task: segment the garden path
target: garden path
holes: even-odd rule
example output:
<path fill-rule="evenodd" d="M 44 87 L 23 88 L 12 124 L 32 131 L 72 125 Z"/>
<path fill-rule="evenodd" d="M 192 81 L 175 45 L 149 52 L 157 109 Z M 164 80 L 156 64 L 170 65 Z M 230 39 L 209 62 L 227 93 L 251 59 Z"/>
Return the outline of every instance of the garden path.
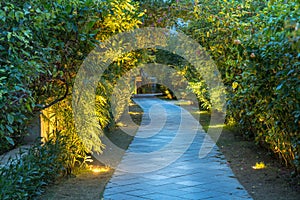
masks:
<path fill-rule="evenodd" d="M 104 199 L 170 199 L 174 200 L 179 199 L 253 199 L 235 177 L 226 160 L 212 140 L 204 140 L 209 138 L 200 125 L 187 111 L 171 102 L 164 101 L 156 98 L 137 98 L 133 100 L 141 106 L 144 111 L 141 125 L 136 135 L 128 149 L 125 153 L 113 176 L 107 185 L 103 195 Z M 207 155 L 199 156 L 200 151 L 204 152 L 208 150 Z"/>

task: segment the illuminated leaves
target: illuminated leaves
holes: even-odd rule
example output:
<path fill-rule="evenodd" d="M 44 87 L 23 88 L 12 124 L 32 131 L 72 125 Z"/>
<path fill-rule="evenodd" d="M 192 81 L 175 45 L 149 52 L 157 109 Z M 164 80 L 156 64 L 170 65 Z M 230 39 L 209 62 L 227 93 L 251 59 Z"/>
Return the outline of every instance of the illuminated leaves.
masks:
<path fill-rule="evenodd" d="M 144 15 L 143 11 L 139 13 L 138 4 L 130 0 L 113 0 L 106 3 L 109 5 L 105 5 L 110 9 L 103 11 L 105 12 L 107 16 L 103 19 L 103 23 L 102 21 L 97 22 L 97 25 L 101 27 L 102 30 L 98 33 L 97 38 L 98 39 L 102 41 L 114 34 L 122 32 L 136 28 L 143 23 L 138 19 Z"/>
<path fill-rule="evenodd" d="M 116 33 L 136 28 L 141 22 L 138 17 L 142 17 L 143 12 L 138 12 L 138 5 L 132 1 L 127 0 L 87 1 L 83 0 L 61 1 L 46 1 L 36 0 L 24 2 L 20 1 L 9 0 L 0 3 L 0 81 L 0 141 L 1 149 L 4 150 L 13 144 L 11 141 L 22 137 L 27 134 L 26 125 L 32 116 L 31 113 L 53 103 L 57 103 L 60 99 L 69 98 L 72 90 L 72 84 L 77 71 L 85 57 L 98 43 L 97 39 L 104 40 Z M 100 115 L 102 125 L 105 126 L 111 119 L 104 115 Z M 124 61 L 134 63 L 132 56 L 128 59 L 124 56 Z"/>

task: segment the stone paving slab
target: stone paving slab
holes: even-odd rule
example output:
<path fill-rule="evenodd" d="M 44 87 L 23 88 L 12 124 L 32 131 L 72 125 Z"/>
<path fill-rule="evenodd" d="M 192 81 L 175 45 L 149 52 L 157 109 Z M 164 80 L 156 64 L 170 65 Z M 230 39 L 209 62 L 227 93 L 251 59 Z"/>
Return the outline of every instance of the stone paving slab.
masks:
<path fill-rule="evenodd" d="M 182 199 L 190 200 L 197 199 L 252 199 L 245 189 L 237 180 L 217 146 L 215 145 L 205 158 L 199 158 L 199 152 L 206 135 L 199 123 L 185 110 L 171 103 L 157 99 L 142 98 L 133 99 L 143 108 L 144 112 L 142 123 L 134 139 L 128 149 L 125 153 L 113 176 L 107 185 L 103 195 L 104 199 L 114 199 L 118 200 L 125 199 L 173 199 L 171 200 Z M 166 162 L 166 160 L 172 160 L 172 162 Z"/>

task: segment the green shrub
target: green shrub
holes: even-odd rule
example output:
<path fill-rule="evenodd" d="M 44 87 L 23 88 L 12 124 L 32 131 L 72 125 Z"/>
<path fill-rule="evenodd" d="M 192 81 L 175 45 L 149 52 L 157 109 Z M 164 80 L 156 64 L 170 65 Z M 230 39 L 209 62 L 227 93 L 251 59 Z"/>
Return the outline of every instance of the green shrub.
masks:
<path fill-rule="evenodd" d="M 48 143 L 46 143 L 43 147 L 38 144 L 29 149 L 28 153 L 20 151 L 19 156 L 22 158 L 18 159 L 11 159 L 9 163 L 4 167 L 0 169 L 0 185 L 1 191 L 0 198 L 4 200 L 19 199 L 30 199 L 35 196 L 41 194 L 43 190 L 42 187 L 54 181 L 63 168 L 62 164 L 58 162 L 58 158 L 59 152 L 55 145 Z"/>
<path fill-rule="evenodd" d="M 0 3 L 0 78 L 0 141 L 1 151 L 5 151 L 18 144 L 27 133 L 26 127 L 30 120 L 33 112 L 41 110 L 62 100 L 71 95 L 74 79 L 79 68 L 84 59 L 90 52 L 98 42 L 106 39 L 119 32 L 132 29 L 141 24 L 137 4 L 130 0 L 108 0 L 104 1 L 88 0 L 80 0 L 66 1 L 62 0 L 54 1 L 37 0 L 25 1 L 9 0 Z M 106 113 L 106 110 L 99 110 L 101 120 L 104 123 L 114 120 L 100 113 Z M 114 74 L 121 74 L 117 69 Z M 119 69 L 123 67 L 120 64 Z"/>
<path fill-rule="evenodd" d="M 70 77 L 75 65 L 81 60 L 83 55 L 89 51 L 94 40 L 94 36 L 91 31 L 91 24 L 99 14 L 99 11 L 95 9 L 96 4 L 91 1 L 76 0 L 71 2 L 65 1 L 46 1 L 42 0 L 22 1 L 9 0 L 1 3 L 0 14 L 0 50 L 1 48 L 0 71 L 1 80 L 0 87 L 0 133 L 1 149 L 8 149 L 21 141 L 23 136 L 27 134 L 26 127 L 32 116 L 32 112 L 41 109 L 46 104 L 50 103 L 49 98 L 53 97 L 61 99 L 69 92 L 71 82 Z M 76 9 L 73 8 L 75 3 Z M 88 10 L 86 6 L 90 6 Z"/>
<path fill-rule="evenodd" d="M 54 131 L 53 133 L 49 134 L 43 145 L 37 143 L 28 150 L 28 152 L 24 150 L 20 150 L 19 154 L 14 158 L 10 159 L 7 165 L 0 169 L 0 185 L 1 191 L 0 198 L 4 200 L 7 199 L 31 199 L 36 196 L 41 195 L 45 186 L 51 184 L 58 178 L 64 176 L 69 176 L 73 173 L 85 167 L 89 158 L 87 155 L 82 143 L 78 137 L 74 132 L 58 131 Z"/>
<path fill-rule="evenodd" d="M 299 5 L 296 1 L 289 1 L 289 3 L 284 3 L 284 1 L 269 2 L 264 9 L 257 11 L 257 14 L 251 18 L 252 22 L 252 34 L 242 42 L 247 52 L 244 63 L 241 66 L 242 72 L 238 81 L 238 86 L 234 94 L 233 100 L 235 103 L 230 107 L 241 127 L 246 133 L 253 134 L 256 140 L 269 148 L 278 155 L 286 165 L 294 165 L 299 171 L 300 129 L 299 125 L 300 98 L 299 94 L 300 88 L 300 81 L 299 77 L 300 67 L 299 58 L 300 30 L 296 29 L 300 22 L 299 19 L 300 14 Z"/>
<path fill-rule="evenodd" d="M 268 148 L 278 155 L 285 164 L 293 166 L 298 170 L 300 169 L 299 161 L 300 147 L 299 121 L 300 117 L 300 98 L 299 93 L 300 89 L 299 66 L 299 32 L 299 2 L 294 0 L 287 2 L 283 0 L 267 1 L 215 1 L 205 0 L 198 3 L 194 9 L 195 19 L 190 22 L 188 26 L 182 29 L 186 33 L 198 41 L 210 54 L 222 75 L 223 81 L 227 89 L 227 116 L 229 120 L 233 118 L 243 134 L 248 137 L 254 136 L 256 141 Z M 199 88 L 199 96 L 203 95 L 203 89 L 201 83 L 194 85 Z"/>

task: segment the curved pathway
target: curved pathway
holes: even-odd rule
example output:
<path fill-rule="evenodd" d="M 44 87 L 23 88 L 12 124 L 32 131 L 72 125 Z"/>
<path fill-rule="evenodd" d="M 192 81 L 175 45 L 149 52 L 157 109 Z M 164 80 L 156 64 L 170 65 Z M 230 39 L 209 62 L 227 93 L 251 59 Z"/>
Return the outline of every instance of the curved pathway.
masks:
<path fill-rule="evenodd" d="M 204 157 L 199 159 L 199 153 L 206 134 L 202 129 L 198 122 L 185 110 L 171 103 L 157 99 L 147 98 L 138 98 L 133 100 L 140 105 L 144 111 L 141 125 L 136 135 L 111 179 L 107 185 L 103 195 L 104 199 L 112 199 L 117 200 L 126 199 L 170 199 L 174 200 L 179 199 L 187 199 L 191 200 L 196 199 L 251 199 L 251 197 L 235 177 L 228 165 L 224 157 L 215 144 L 212 150 Z"/>

